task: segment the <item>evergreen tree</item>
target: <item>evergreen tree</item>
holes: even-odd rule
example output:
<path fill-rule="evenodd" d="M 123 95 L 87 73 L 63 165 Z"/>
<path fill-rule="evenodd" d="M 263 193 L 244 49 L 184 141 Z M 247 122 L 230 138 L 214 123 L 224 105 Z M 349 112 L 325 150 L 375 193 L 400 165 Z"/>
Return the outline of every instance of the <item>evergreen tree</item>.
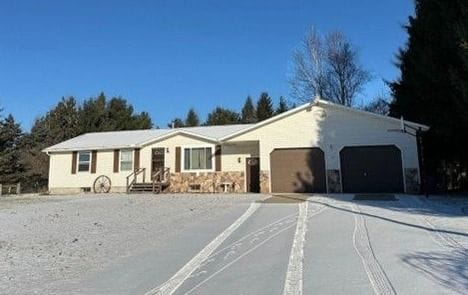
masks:
<path fill-rule="evenodd" d="M 168 128 L 180 128 L 185 127 L 185 124 L 183 120 L 179 118 L 176 118 L 169 123 L 167 125 Z"/>
<path fill-rule="evenodd" d="M 192 107 L 188 112 L 187 115 L 185 122 L 185 126 L 190 127 L 199 126 L 200 124 L 199 118 L 197 113 L 196 112 Z"/>
<path fill-rule="evenodd" d="M 245 124 L 257 123 L 256 113 L 256 110 L 251 97 L 249 96 L 248 96 L 241 111 L 241 122 Z"/>
<path fill-rule="evenodd" d="M 103 129 L 107 122 L 107 100 L 103 92 L 96 98 L 90 98 L 84 101 L 80 110 L 80 124 L 82 129 L 81 132 L 91 132 L 108 131 Z"/>
<path fill-rule="evenodd" d="M 85 100 L 79 110 L 79 119 L 81 128 L 80 133 L 106 131 L 130 130 L 143 129 L 148 129 L 152 127 L 151 118 L 147 112 L 135 113 L 132 105 L 128 104 L 127 100 L 120 97 L 111 98 L 109 101 L 103 92 L 96 98 L 92 98 Z"/>
<path fill-rule="evenodd" d="M 15 120 L 13 116 L 10 113 L 8 116 L 0 121 L 0 183 L 13 184 L 21 181 L 23 178 L 22 174 L 24 171 L 23 163 L 21 161 L 21 156 L 19 148 L 23 133 L 19 124 Z"/>
<path fill-rule="evenodd" d="M 151 117 L 148 112 L 143 111 L 141 113 L 133 115 L 132 119 L 133 123 L 133 127 L 135 130 L 144 129 L 149 129 L 154 127 L 154 128 L 158 129 L 158 127 L 153 125 Z"/>
<path fill-rule="evenodd" d="M 236 124 L 240 123 L 240 116 L 237 112 L 227 109 L 219 107 L 216 107 L 212 112 L 208 114 L 208 116 L 207 120 L 204 125 L 221 125 Z"/>
<path fill-rule="evenodd" d="M 276 115 L 279 114 L 283 113 L 289 110 L 289 108 L 288 104 L 282 95 L 279 100 L 279 103 L 277 108 L 275 112 Z"/>
<path fill-rule="evenodd" d="M 463 47 L 463 42 L 467 40 L 468 28 L 468 2 L 463 0 L 446 1 L 442 0 L 417 0 L 415 17 L 409 17 L 409 23 L 405 28 L 409 36 L 408 44 L 399 52 L 397 64 L 401 72 L 401 77 L 390 84 L 394 99 L 391 105 L 390 112 L 392 116 L 403 116 L 407 119 L 426 124 L 431 127 L 424 139 L 425 144 L 426 160 L 430 167 L 429 173 L 433 174 L 437 171 L 442 171 L 443 177 L 455 170 L 459 173 L 455 178 L 466 179 L 463 175 L 468 171 L 468 156 L 464 134 L 468 134 L 468 63 L 466 52 Z M 452 183 L 452 188 L 458 186 Z"/>
<path fill-rule="evenodd" d="M 261 93 L 260 97 L 257 103 L 257 118 L 259 122 L 267 119 L 273 116 L 274 114 L 273 105 L 271 99 L 268 94 L 268 93 L 264 92 L 262 93 Z"/>

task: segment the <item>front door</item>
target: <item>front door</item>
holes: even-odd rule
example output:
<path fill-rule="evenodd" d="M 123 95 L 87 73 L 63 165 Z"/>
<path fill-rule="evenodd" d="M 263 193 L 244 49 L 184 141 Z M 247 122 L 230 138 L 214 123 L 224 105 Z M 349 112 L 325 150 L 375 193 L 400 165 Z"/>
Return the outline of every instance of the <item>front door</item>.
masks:
<path fill-rule="evenodd" d="M 260 171 L 259 158 L 257 157 L 249 157 L 251 158 L 246 158 L 246 180 L 247 192 L 255 193 L 259 193 L 260 191 Z"/>
<path fill-rule="evenodd" d="M 152 151 L 152 171 L 151 175 L 153 176 L 155 173 L 155 172 L 165 168 L 165 148 L 153 148 Z"/>

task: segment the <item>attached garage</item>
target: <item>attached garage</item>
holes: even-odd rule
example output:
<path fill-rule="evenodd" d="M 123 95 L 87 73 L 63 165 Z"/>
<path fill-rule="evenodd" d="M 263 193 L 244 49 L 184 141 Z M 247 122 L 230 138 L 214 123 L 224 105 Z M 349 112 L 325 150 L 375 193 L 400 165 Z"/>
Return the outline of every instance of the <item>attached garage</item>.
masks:
<path fill-rule="evenodd" d="M 383 145 L 381 146 L 356 146 L 343 148 L 340 152 L 340 159 L 342 180 L 343 192 L 348 193 L 399 193 L 404 192 L 403 173 L 401 151 L 394 145 Z"/>
<path fill-rule="evenodd" d="M 324 152 L 319 148 L 289 148 L 287 149 L 275 149 L 270 155 L 271 177 L 271 191 L 275 193 L 326 193 L 326 173 Z"/>

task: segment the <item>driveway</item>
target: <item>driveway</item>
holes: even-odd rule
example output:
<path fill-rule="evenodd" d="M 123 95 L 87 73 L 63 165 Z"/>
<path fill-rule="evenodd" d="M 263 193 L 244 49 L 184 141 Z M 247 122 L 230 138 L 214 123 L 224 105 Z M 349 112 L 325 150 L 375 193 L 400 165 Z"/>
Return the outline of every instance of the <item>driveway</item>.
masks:
<path fill-rule="evenodd" d="M 72 247 L 85 239 L 80 253 L 88 268 L 82 269 L 82 263 L 68 257 L 63 259 L 76 271 L 49 274 L 47 269 L 41 271 L 37 266 L 46 267 L 64 267 L 59 260 L 29 261 L 31 279 L 49 293 L 90 294 L 417 294 L 468 294 L 468 218 L 464 213 L 468 202 L 421 198 L 412 196 L 399 196 L 393 201 L 354 200 L 352 195 L 285 195 L 279 196 L 257 195 L 180 195 L 167 196 L 130 196 L 56 200 L 54 212 L 58 210 L 77 210 L 83 214 L 81 221 L 100 220 L 105 231 L 99 227 L 62 247 Z M 39 286 L 21 280 L 28 279 L 17 272 L 23 262 L 19 257 L 1 277 L 10 278 L 0 285 L 6 293 L 27 293 L 41 290 Z M 31 205 L 0 207 L 0 221 L 4 227 L 8 210 L 15 210 L 17 214 L 29 214 L 32 205 L 36 213 L 48 202 Z M 27 257 L 31 251 L 9 245 L 13 256 Z M 114 211 L 95 209 L 95 213 L 89 212 L 95 205 L 105 206 Z M 1 232 L 0 242 L 10 236 Z M 73 216 L 71 224 L 80 227 Z M 67 225 L 66 217 L 58 227 Z M 6 255 L 4 246 L 0 251 L 0 255 Z M 96 241 L 107 244 L 98 247 Z M 38 237 L 37 246 L 44 242 Z M 41 231 L 40 219 L 37 230 Z M 16 234 L 21 239 L 23 234 Z"/>

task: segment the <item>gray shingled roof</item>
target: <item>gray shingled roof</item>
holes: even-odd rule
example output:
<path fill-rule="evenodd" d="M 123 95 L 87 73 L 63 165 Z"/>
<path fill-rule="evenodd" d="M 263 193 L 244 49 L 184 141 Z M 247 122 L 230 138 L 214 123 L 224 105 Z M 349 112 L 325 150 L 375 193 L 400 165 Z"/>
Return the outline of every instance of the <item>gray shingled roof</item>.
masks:
<path fill-rule="evenodd" d="M 243 124 L 239 125 L 207 126 L 168 129 L 154 129 L 125 131 L 103 132 L 88 133 L 84 134 L 44 149 L 45 152 L 55 152 L 75 150 L 100 149 L 109 149 L 131 147 L 139 147 L 149 142 L 174 134 L 182 133 L 201 137 L 213 141 L 217 141 L 221 138 L 244 129 L 253 126 L 249 124 Z"/>

